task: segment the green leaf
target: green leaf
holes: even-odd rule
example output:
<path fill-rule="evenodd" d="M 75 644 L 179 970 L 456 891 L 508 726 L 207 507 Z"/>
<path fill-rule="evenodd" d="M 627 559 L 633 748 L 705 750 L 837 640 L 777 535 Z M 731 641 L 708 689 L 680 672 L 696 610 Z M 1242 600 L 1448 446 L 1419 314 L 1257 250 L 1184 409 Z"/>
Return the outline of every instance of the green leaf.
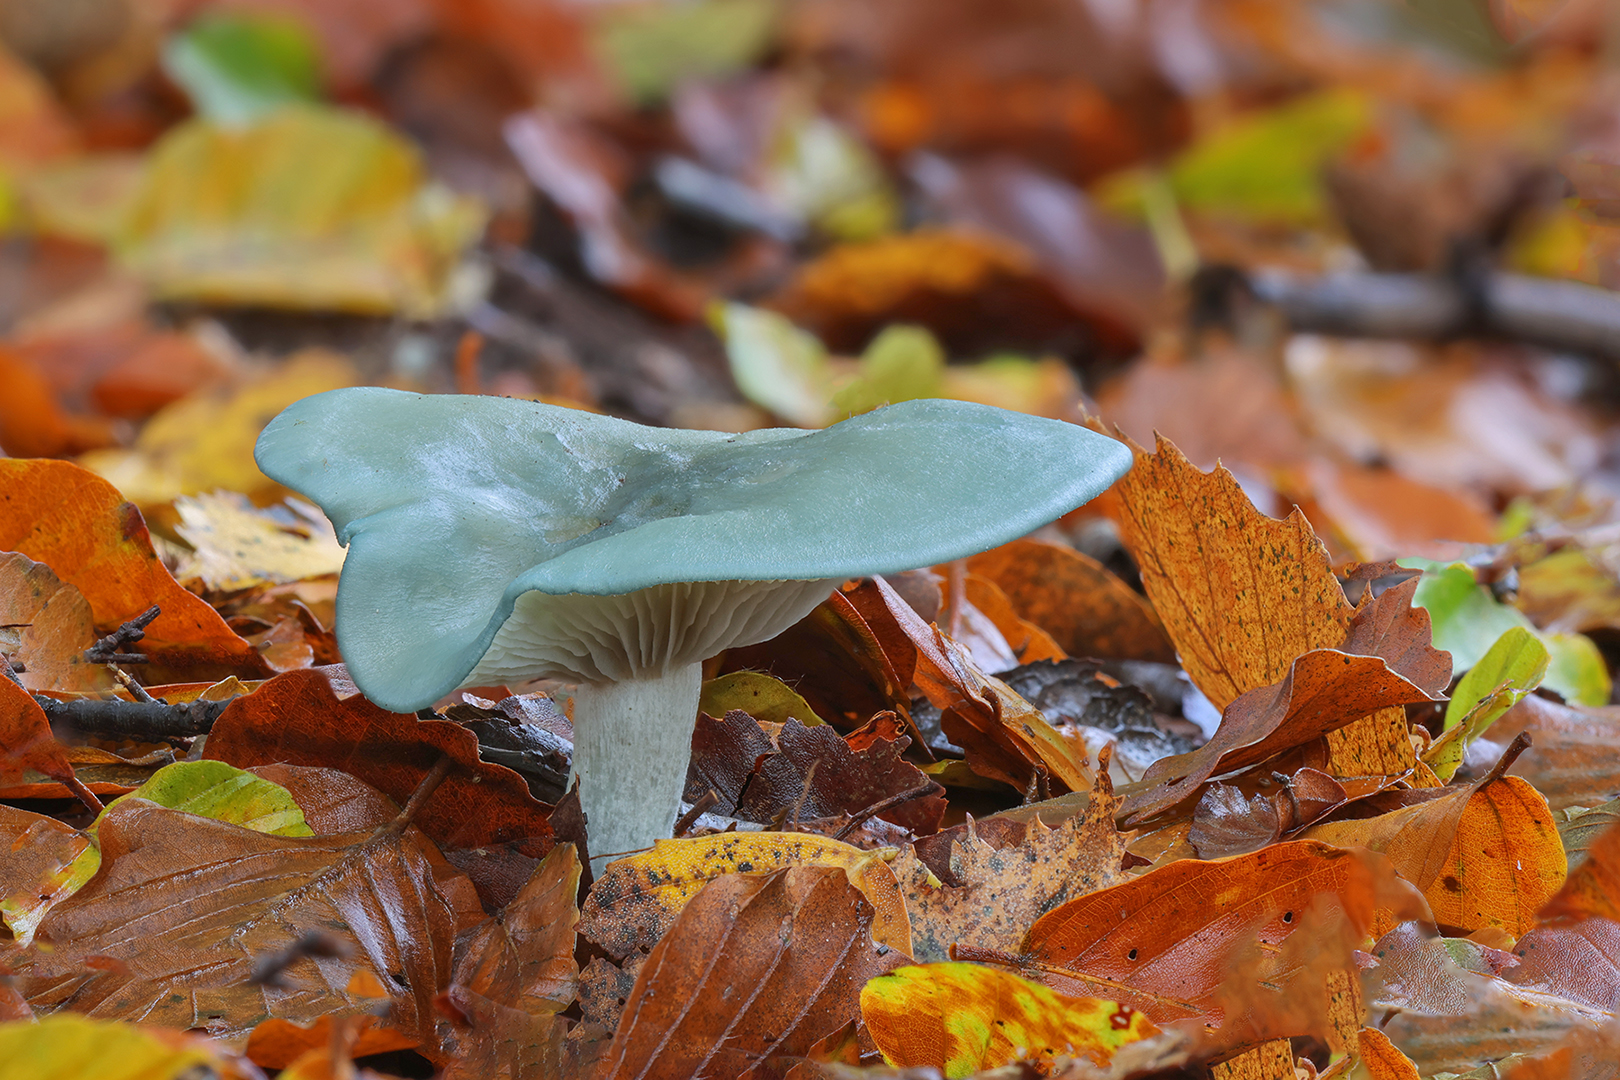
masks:
<path fill-rule="evenodd" d="M 114 801 L 109 807 L 124 799 L 140 798 L 171 809 L 237 825 L 266 834 L 289 837 L 314 835 L 304 819 L 303 812 L 286 788 L 220 761 L 204 760 L 192 762 L 178 762 L 162 768 L 136 790 Z"/>
<path fill-rule="evenodd" d="M 1446 732 L 1424 755 L 1425 760 L 1442 780 L 1449 780 L 1460 766 L 1467 746 L 1523 697 L 1540 685 L 1547 672 L 1550 658 L 1547 647 L 1531 630 L 1516 626 L 1507 630 L 1487 652 L 1461 679 L 1448 705 L 1444 726 Z"/>
<path fill-rule="evenodd" d="M 1609 675 L 1596 646 L 1582 634 L 1546 633 L 1537 629 L 1524 613 L 1495 599 L 1489 589 L 1476 583 L 1474 571 L 1462 562 L 1446 565 L 1422 559 L 1400 559 L 1401 566 L 1425 571 L 1412 601 L 1430 612 L 1435 647 L 1451 652 L 1456 671 L 1472 669 L 1504 634 L 1518 626 L 1539 638 L 1551 657 L 1543 684 L 1573 703 L 1598 706 L 1608 702 L 1611 687 Z"/>
<path fill-rule="evenodd" d="M 724 340 L 733 379 L 745 398 L 788 422 L 806 428 L 821 427 L 835 419 L 828 403 L 833 395 L 833 378 L 826 351 L 819 340 L 780 314 L 733 303 L 713 307 L 710 317 L 717 333 Z"/>
<path fill-rule="evenodd" d="M 697 77 L 715 77 L 747 67 L 770 47 L 780 10 L 777 0 L 690 0 L 674 4 L 630 5 L 604 9 L 596 23 L 595 47 L 626 92 L 643 105 L 663 98 L 682 80 Z"/>
<path fill-rule="evenodd" d="M 198 19 L 167 41 L 162 58 L 166 73 L 187 92 L 196 111 L 203 117 L 228 125 L 245 125 L 289 103 L 316 101 L 320 94 L 320 58 L 317 42 L 309 30 L 296 20 L 269 15 L 213 14 Z"/>
<path fill-rule="evenodd" d="M 1304 223 L 1320 218 L 1326 210 L 1321 174 L 1328 163 L 1346 149 L 1372 122 L 1372 109 L 1366 96 L 1352 90 L 1336 90 L 1300 98 L 1274 109 L 1239 119 L 1207 136 L 1183 153 L 1170 167 L 1168 181 L 1176 200 L 1186 209 L 1265 221 Z M 1113 209 L 1144 217 L 1151 199 L 1152 176 L 1135 170 L 1107 180 L 1097 192 L 1100 202 Z"/>
<path fill-rule="evenodd" d="M 702 685 L 699 710 L 713 717 L 722 717 L 731 710 L 740 709 L 760 721 L 782 724 L 792 717 L 809 727 L 824 722 L 798 693 L 780 680 L 759 672 L 738 671 L 707 681 Z"/>

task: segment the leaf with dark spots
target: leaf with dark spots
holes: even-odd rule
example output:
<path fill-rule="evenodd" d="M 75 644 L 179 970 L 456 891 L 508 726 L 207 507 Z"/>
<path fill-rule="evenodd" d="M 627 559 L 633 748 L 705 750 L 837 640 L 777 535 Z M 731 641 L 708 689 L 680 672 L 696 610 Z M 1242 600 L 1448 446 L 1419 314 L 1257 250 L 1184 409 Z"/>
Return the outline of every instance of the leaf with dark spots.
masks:
<path fill-rule="evenodd" d="M 512 770 L 479 759 L 477 738 L 460 724 L 386 712 L 355 692 L 343 698 L 333 669 L 314 669 L 281 674 L 250 695 L 235 699 L 220 717 L 207 741 L 206 756 L 244 768 L 278 762 L 341 769 L 361 778 L 404 806 L 429 770 L 445 755 L 457 765 L 422 807 L 415 823 L 444 848 L 477 847 L 517 840 L 530 840 L 538 856 L 550 847 L 549 807 L 533 798 L 524 779 Z"/>
<path fill-rule="evenodd" d="M 772 1057 L 801 1055 L 858 1011 L 861 987 L 871 978 L 908 962 L 904 953 L 878 945 L 871 936 L 872 908 L 839 868 L 800 866 L 762 875 L 727 875 L 715 880 L 687 905 L 641 969 L 608 1052 L 599 1080 L 686 1080 L 748 1077 Z"/>

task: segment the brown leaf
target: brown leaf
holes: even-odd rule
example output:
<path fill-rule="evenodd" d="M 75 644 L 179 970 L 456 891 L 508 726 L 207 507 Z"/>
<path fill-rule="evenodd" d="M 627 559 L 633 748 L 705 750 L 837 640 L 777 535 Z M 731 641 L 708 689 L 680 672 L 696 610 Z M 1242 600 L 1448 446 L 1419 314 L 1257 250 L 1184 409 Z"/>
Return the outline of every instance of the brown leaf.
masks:
<path fill-rule="evenodd" d="M 892 713 L 884 713 L 846 739 L 826 724 L 807 728 L 791 717 L 776 736 L 778 751 L 761 757 L 737 807 L 737 817 L 767 823 L 783 808 L 798 806 L 800 816 L 806 819 L 856 813 L 886 798 L 929 785 L 928 776 L 899 756 L 910 742 Z M 903 802 L 878 815 L 923 836 L 936 830 L 947 805 L 938 793 Z"/>
<path fill-rule="evenodd" d="M 443 1080 L 486 1080 L 497 1076 L 513 1080 L 562 1080 L 592 1076 L 608 1046 L 606 1031 L 581 1025 L 571 1030 L 568 1021 L 546 1013 L 535 1014 L 488 998 L 455 984 L 446 991 L 446 997 L 465 1020 L 467 1031 L 458 1033 L 455 1056 L 440 1075 Z"/>
<path fill-rule="evenodd" d="M 56 739 L 44 712 L 24 688 L 0 674 L 0 785 L 21 777 L 30 769 L 66 783 L 74 778 L 74 771 L 65 749 Z"/>
<path fill-rule="evenodd" d="M 1375 1028 L 1365 1027 L 1359 1032 L 1358 1051 L 1362 1064 L 1373 1080 L 1419 1080 L 1419 1075 L 1415 1066 L 1399 1049 L 1394 1046 L 1383 1032 Z"/>
<path fill-rule="evenodd" d="M 1138 1008 L 1160 1023 L 1192 1016 L 1219 1024 L 1223 1011 L 1219 1001 L 1229 967 L 1239 952 L 1255 945 L 1270 956 L 1305 921 L 1301 918 L 1320 896 L 1332 899 L 1359 934 L 1372 924 L 1377 883 L 1373 870 L 1356 854 L 1312 841 L 1291 841 L 1231 859 L 1210 862 L 1180 860 L 1108 889 L 1075 899 L 1043 916 L 1030 930 L 1024 951 L 1049 985 L 1065 994 L 1105 993 Z M 1247 972 L 1263 979 L 1264 970 Z"/>
<path fill-rule="evenodd" d="M 180 671 L 194 678 L 268 673 L 254 648 L 230 630 L 221 617 L 203 601 L 182 588 L 158 559 L 141 513 L 104 479 L 64 461 L 0 459 L 0 550 L 18 551 L 49 566 L 62 581 L 77 587 L 90 604 L 98 630 L 105 634 L 157 604 L 162 612 L 147 628 L 139 649 L 155 660 L 141 671 L 151 682 L 176 681 Z"/>
<path fill-rule="evenodd" d="M 1334 649 L 1315 649 L 1296 658 L 1282 682 L 1244 693 L 1229 704 L 1212 739 L 1197 751 L 1156 761 L 1143 776 L 1143 783 L 1153 785 L 1125 802 L 1128 821 L 1139 823 L 1162 813 L 1193 794 L 1211 776 L 1247 768 L 1353 722 L 1381 708 L 1431 700 L 1427 693 L 1390 669 L 1380 657 L 1351 655 Z"/>
<path fill-rule="evenodd" d="M 881 603 L 888 620 L 867 620 L 881 638 L 897 633 L 909 642 L 916 655 L 914 678 L 916 687 L 942 712 L 941 725 L 947 737 L 963 748 L 969 764 L 981 775 L 1008 783 L 1022 791 L 1030 790 L 1038 772 L 1045 772 L 1056 792 L 1089 790 L 1091 783 L 1090 769 L 1068 741 L 1053 728 L 1037 710 L 1004 683 L 979 671 L 961 648 L 921 618 L 880 576 L 860 587 Z"/>
<path fill-rule="evenodd" d="M 461 948 L 452 978 L 455 985 L 495 1002 L 533 1014 L 556 1013 L 566 1009 L 575 999 L 579 971 L 574 958 L 575 925 L 580 917 L 576 903 L 581 866 L 573 844 L 563 844 L 553 849 L 535 870 L 528 883 L 502 912 L 499 921 L 491 919 L 475 929 Z"/>
<path fill-rule="evenodd" d="M 687 906 L 643 966 L 609 1050 L 601 1080 L 637 1077 L 645 1080 L 744 1077 L 772 1056 L 802 1054 L 857 1013 L 860 989 L 868 979 L 908 962 L 904 954 L 878 946 L 870 937 L 871 907 L 839 868 L 793 867 L 762 876 L 731 874 L 715 880 Z"/>
<path fill-rule="evenodd" d="M 281 674 L 253 693 L 236 699 L 219 718 L 207 742 L 204 756 L 243 768 L 280 762 L 345 770 L 404 805 L 439 757 L 448 755 L 458 766 L 433 794 L 416 818 L 416 824 L 444 848 L 476 847 L 533 837 L 540 851 L 550 846 L 549 807 L 533 798 L 523 777 L 507 768 L 480 760 L 476 736 L 459 724 L 386 712 L 356 693 L 339 698 L 338 669 L 312 669 Z"/>
<path fill-rule="evenodd" d="M 898 951 L 908 951 L 912 937 L 906 909 L 894 873 L 887 863 L 894 850 L 863 851 L 845 843 L 812 834 L 771 832 L 730 832 L 716 835 L 656 841 L 652 850 L 614 861 L 592 887 L 584 905 L 579 930 L 586 939 L 600 945 L 614 959 L 644 951 L 660 940 L 681 912 L 708 883 L 730 873 L 765 873 L 796 865 L 838 866 L 864 895 L 874 912 L 871 931 L 878 941 Z"/>
<path fill-rule="evenodd" d="M 1595 708 L 1564 705 L 1536 695 L 1527 695 L 1487 729 L 1483 737 L 1470 749 L 1466 761 L 1471 768 L 1478 764 L 1488 767 L 1521 732 L 1530 736 L 1532 745 L 1513 762 L 1510 772 L 1532 783 L 1555 810 L 1605 800 L 1620 790 L 1620 708 L 1609 706 Z"/>
<path fill-rule="evenodd" d="M 0 850 L 7 854 L 0 862 L 0 911 L 12 941 L 31 937 L 33 926 L 55 902 L 78 888 L 80 883 L 73 880 L 73 862 L 92 844 L 89 836 L 51 817 L 0 804 Z"/>
<path fill-rule="evenodd" d="M 6 652 L 19 670 L 23 685 L 31 690 L 82 691 L 106 690 L 115 684 L 106 667 L 85 661 L 82 653 L 98 640 L 89 603 L 77 589 L 60 581 L 49 567 L 17 552 L 0 554 L 0 652 Z M 5 647 L 7 635 L 16 635 L 16 648 Z"/>
<path fill-rule="evenodd" d="M 1540 910 L 1537 920 L 1544 926 L 1596 918 L 1620 923 L 1620 825 L 1608 827 L 1587 849 L 1587 857 L 1568 876 L 1559 889 Z"/>
<path fill-rule="evenodd" d="M 1520 962 L 1502 973 L 1505 981 L 1524 988 L 1554 994 L 1605 1013 L 1613 1014 L 1620 1010 L 1620 924 L 1606 917 L 1591 917 L 1571 925 L 1540 925 L 1524 935 L 1511 950 Z"/>
<path fill-rule="evenodd" d="M 1294 1056 L 1291 1044 L 1286 1038 L 1269 1041 L 1211 1067 L 1210 1074 L 1211 1080 L 1296 1080 Z"/>
<path fill-rule="evenodd" d="M 961 886 L 929 884 L 928 873 L 910 849 L 903 849 L 895 864 L 911 915 L 913 954 L 920 963 L 947 960 L 955 943 L 1005 951 L 1017 950 L 1031 927 L 1042 914 L 1072 899 L 1116 884 L 1127 878 L 1121 866 L 1127 842 L 1113 823 L 1119 805 L 1106 771 L 1100 770 L 1084 814 L 1065 817 L 1049 829 L 1037 817 L 1029 823 L 1020 842 L 997 849 L 980 837 L 969 824 L 966 837 L 953 843 L 949 866 Z"/>
<path fill-rule="evenodd" d="M 684 796 L 687 801 L 695 803 L 711 790 L 719 797 L 715 813 L 733 814 L 756 765 L 762 758 L 775 752 L 774 744 L 755 718 L 741 709 L 732 709 L 719 719 L 700 712 L 694 731 L 691 757 Z"/>
<path fill-rule="evenodd" d="M 1535 789 L 1517 777 L 1487 778 L 1475 784 L 1450 790 L 1436 798 L 1367 819 L 1313 825 L 1302 836 L 1336 845 L 1365 847 L 1386 854 L 1399 874 L 1423 892 L 1439 925 L 1469 932 L 1494 925 L 1518 936 L 1534 925 L 1537 912 L 1564 882 L 1565 857 L 1550 810 Z"/>
<path fill-rule="evenodd" d="M 51 952 L 33 950 L 12 963 L 36 1012 L 60 1009 L 180 1028 L 201 1027 L 218 1036 L 239 1037 L 266 1015 L 304 1022 L 332 1014 L 368 1012 L 373 1002 L 351 997 L 344 989 L 356 964 L 366 967 L 390 992 L 388 1025 L 409 1035 L 430 1051 L 435 1043 L 432 997 L 448 982 L 457 915 L 434 883 L 434 870 L 417 839 L 375 831 L 306 838 L 278 837 L 166 809 L 142 800 L 128 800 L 109 809 L 97 826 L 104 860 L 100 872 L 84 889 L 55 908 L 40 926 L 40 940 L 51 943 Z M 299 959 L 284 972 L 294 989 L 278 992 L 248 982 L 256 955 L 281 951 L 314 929 L 339 937 L 352 948 L 353 961 Z M 84 966 L 90 957 L 111 957 L 118 970 Z"/>
<path fill-rule="evenodd" d="M 1121 533 L 1140 569 L 1145 590 L 1194 684 L 1222 710 L 1244 693 L 1280 682 L 1300 654 L 1342 645 L 1353 613 L 1332 573 L 1326 551 L 1298 510 L 1280 522 L 1255 510 L 1230 472 L 1218 467 L 1207 475 L 1193 466 L 1170 441 L 1160 438 L 1152 455 L 1132 443 L 1136 465 L 1115 487 L 1121 508 Z"/>
<path fill-rule="evenodd" d="M 1030 539 L 1020 539 L 968 559 L 969 570 L 996 583 L 1021 617 L 1046 630 L 1066 653 L 1080 657 L 1117 657 L 1173 663 L 1176 655 L 1154 610 L 1135 591 L 1091 557 L 1063 546 Z"/>

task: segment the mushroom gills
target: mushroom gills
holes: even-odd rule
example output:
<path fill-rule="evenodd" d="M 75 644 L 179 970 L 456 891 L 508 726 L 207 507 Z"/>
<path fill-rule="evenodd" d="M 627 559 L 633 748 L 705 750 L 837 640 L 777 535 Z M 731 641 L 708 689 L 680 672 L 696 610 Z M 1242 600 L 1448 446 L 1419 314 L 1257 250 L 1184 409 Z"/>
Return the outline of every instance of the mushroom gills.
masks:
<path fill-rule="evenodd" d="M 640 850 L 670 835 L 684 787 L 700 691 L 702 661 L 727 649 L 769 640 L 800 620 L 825 599 L 837 582 L 829 580 L 675 582 L 617 595 L 549 594 L 533 591 L 521 595 L 484 656 L 463 684 L 469 686 L 526 681 L 541 672 L 580 683 L 574 698 L 573 779 L 578 777 L 595 872 L 599 872 L 609 856 Z"/>

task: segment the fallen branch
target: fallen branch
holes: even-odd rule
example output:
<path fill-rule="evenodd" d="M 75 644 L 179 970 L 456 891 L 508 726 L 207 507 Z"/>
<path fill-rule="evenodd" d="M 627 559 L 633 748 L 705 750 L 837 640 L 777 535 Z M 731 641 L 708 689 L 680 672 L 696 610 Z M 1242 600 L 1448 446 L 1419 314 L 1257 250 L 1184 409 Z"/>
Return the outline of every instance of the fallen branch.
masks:
<path fill-rule="evenodd" d="M 84 656 L 87 662 L 98 664 L 127 663 L 148 663 L 150 658 L 141 654 L 125 654 L 117 652 L 121 648 L 144 639 L 144 629 L 160 615 L 160 608 L 154 605 L 135 618 L 124 622 L 110 634 L 98 640 L 85 651 Z"/>
<path fill-rule="evenodd" d="M 1207 317 L 1230 313 L 1239 290 L 1278 310 L 1293 331 L 1341 336 L 1431 340 L 1477 337 L 1502 339 L 1554 351 L 1620 362 L 1620 293 L 1571 281 L 1500 272 L 1472 274 L 1352 273 L 1313 277 L 1271 271 L 1248 274 L 1230 267 L 1210 267 L 1200 271 L 1193 281 L 1195 303 Z"/>
<path fill-rule="evenodd" d="M 73 731 L 157 741 L 184 739 L 207 734 L 230 701 L 199 701 L 170 704 L 159 701 L 144 702 L 119 699 L 78 699 L 65 701 L 35 694 L 35 698 L 54 727 L 59 725 Z"/>

